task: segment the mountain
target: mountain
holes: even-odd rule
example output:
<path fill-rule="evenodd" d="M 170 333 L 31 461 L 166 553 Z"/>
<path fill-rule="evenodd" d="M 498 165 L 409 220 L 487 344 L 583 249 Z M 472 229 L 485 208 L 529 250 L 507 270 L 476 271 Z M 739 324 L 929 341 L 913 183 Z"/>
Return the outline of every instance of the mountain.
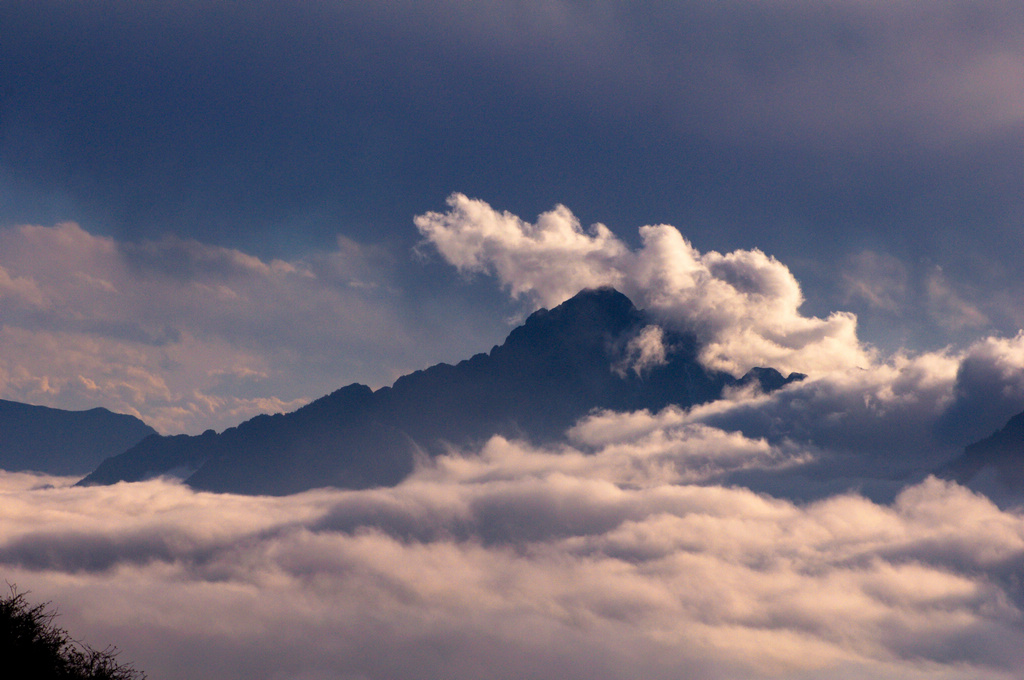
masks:
<path fill-rule="evenodd" d="M 1009 494 L 1019 498 L 1024 492 L 1024 412 L 1011 417 L 1002 429 L 988 437 L 965 447 L 964 453 L 938 471 L 937 475 L 986 492 L 990 497 L 1001 498 Z"/>
<path fill-rule="evenodd" d="M 0 468 L 11 471 L 29 470 L 62 475 L 84 474 L 93 469 L 108 457 L 124 451 L 149 435 L 156 435 L 155 431 L 138 418 L 99 408 L 83 411 L 71 411 L 0 400 Z"/>
<path fill-rule="evenodd" d="M 399 378 L 392 386 L 376 390 L 354 383 L 286 415 L 259 416 L 217 435 L 210 430 L 199 436 L 149 437 L 127 451 L 104 462 L 80 484 L 108 484 L 123 480 L 139 480 L 177 470 L 192 487 L 206 490 L 280 495 L 323 486 L 354 488 L 396 484 L 410 473 L 417 455 L 435 456 L 450 446 L 468 445 L 496 434 L 542 442 L 561 436 L 571 424 L 594 409 L 657 410 L 669 404 L 691 405 L 717 399 L 727 387 L 754 381 L 767 391 L 804 377 L 798 373 L 785 378 L 772 368 L 755 369 L 739 380 L 728 374 L 705 369 L 697 360 L 698 347 L 693 337 L 657 328 L 651 318 L 613 288 L 584 291 L 553 309 L 537 311 L 488 354 L 479 354 L 456 365 L 440 364 Z"/>

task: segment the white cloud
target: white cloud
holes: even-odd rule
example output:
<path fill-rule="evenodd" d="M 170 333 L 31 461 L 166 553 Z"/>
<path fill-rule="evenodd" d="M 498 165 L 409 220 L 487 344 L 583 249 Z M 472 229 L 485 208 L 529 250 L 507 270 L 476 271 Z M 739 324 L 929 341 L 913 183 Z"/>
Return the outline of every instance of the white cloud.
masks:
<path fill-rule="evenodd" d="M 281 498 L 198 493 L 164 481 L 85 488 L 65 487 L 60 479 L 1 474 L 0 558 L 6 578 L 61 607 L 61 624 L 94 645 L 113 643 L 154 678 L 235 678 L 585 678 L 595 680 L 641 677 L 929 679 L 1010 679 L 1024 661 L 1021 595 L 1014 576 L 1024 564 L 1024 518 L 955 485 L 931 479 L 907 490 L 889 507 L 847 494 L 800 506 L 738 488 L 681 484 L 678 464 L 764 459 L 771 446 L 735 435 L 679 424 L 681 412 L 601 415 L 578 427 L 573 438 L 592 452 L 547 451 L 495 439 L 476 457 L 446 456 L 395 488 L 358 491 L 322 490 Z"/>
<path fill-rule="evenodd" d="M 986 338 L 959 350 L 952 348 L 917 354 L 902 351 L 886 357 L 857 340 L 855 316 L 840 311 L 824 319 L 801 315 L 802 293 L 787 266 L 757 250 L 699 253 L 674 227 L 663 225 L 641 227 L 641 248 L 631 250 L 599 224 L 586 233 L 568 210 L 560 206 L 531 224 L 460 194 L 451 195 L 448 213 L 427 213 L 415 219 L 419 230 L 444 258 L 464 273 L 490 273 L 515 297 L 524 297 L 536 305 L 555 305 L 582 285 L 614 285 L 656 316 L 659 323 L 694 332 L 702 344 L 701 357 L 706 364 L 738 374 L 756 365 L 811 374 L 807 380 L 767 396 L 740 390 L 724 400 L 694 408 L 686 417 L 689 423 L 702 423 L 769 439 L 772 443 L 795 442 L 830 456 L 832 476 L 871 474 L 878 479 L 893 479 L 896 474 L 923 474 L 957 453 L 965 444 L 990 434 L 1024 407 L 1024 362 L 1020 357 L 1023 338 Z M 865 252 L 845 277 L 850 295 L 867 299 L 873 306 L 896 310 L 905 294 L 908 274 L 894 259 Z M 661 360 L 656 326 L 636 339 L 620 372 Z M 974 324 L 982 319 L 951 293 L 942 297 L 943 317 Z M 926 293 L 934 298 L 940 291 L 933 285 Z"/>
<path fill-rule="evenodd" d="M 515 298 L 528 294 L 542 306 L 553 307 L 585 288 L 621 285 L 624 278 L 620 262 L 630 254 L 624 244 L 602 224 L 595 224 L 587 233 L 568 208 L 561 206 L 539 216 L 536 225 L 526 222 L 506 211 L 499 213 L 484 202 L 456 193 L 447 199 L 451 210 L 445 214 L 429 212 L 414 219 L 416 226 L 449 262 L 463 272 L 494 274 Z"/>
<path fill-rule="evenodd" d="M 664 344 L 664 330 L 657 325 L 648 325 L 641 329 L 634 337 L 630 338 L 626 345 L 623 358 L 613 369 L 621 376 L 631 371 L 639 376 L 653 368 L 666 364 L 668 351 Z"/>
<path fill-rule="evenodd" d="M 443 257 L 462 272 L 492 274 L 515 297 L 527 297 L 539 306 L 554 306 L 585 287 L 615 286 L 640 306 L 657 314 L 664 322 L 696 333 L 703 344 L 702 359 L 709 365 L 739 374 L 756 365 L 771 366 L 783 371 L 820 372 L 869 365 L 873 356 L 857 340 L 855 315 L 838 311 L 825 319 L 804 316 L 798 311 L 804 300 L 798 282 L 783 264 L 758 250 L 741 250 L 723 255 L 713 251 L 702 255 L 673 227 L 666 225 L 641 227 L 642 248 L 632 251 L 600 223 L 586 231 L 564 205 L 540 216 L 534 225 L 506 212 L 499 213 L 484 202 L 456 193 L 448 198 L 448 213 L 429 212 L 414 218 L 418 229 Z"/>
<path fill-rule="evenodd" d="M 1012 416 L 1024 410 L 1024 333 L 1012 338 L 986 338 L 958 352 L 951 349 L 914 355 L 898 354 L 864 368 L 811 377 L 769 394 L 741 391 L 728 394 L 725 399 L 695 407 L 686 412 L 683 422 L 699 423 L 766 439 L 776 444 L 791 442 L 816 453 L 826 462 L 816 476 L 825 489 L 841 489 L 868 480 L 888 480 L 893 489 L 897 480 L 922 476 L 962 452 L 964 446 L 996 432 Z M 813 496 L 815 480 L 805 479 L 803 491 Z"/>

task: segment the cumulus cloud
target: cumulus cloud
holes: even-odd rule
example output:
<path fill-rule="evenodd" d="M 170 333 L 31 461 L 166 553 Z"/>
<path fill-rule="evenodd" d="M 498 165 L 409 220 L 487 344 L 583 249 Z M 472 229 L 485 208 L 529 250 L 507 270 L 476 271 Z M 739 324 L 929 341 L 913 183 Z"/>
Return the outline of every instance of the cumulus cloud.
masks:
<path fill-rule="evenodd" d="M 838 311 L 824 319 L 801 314 L 803 298 L 797 280 L 783 263 L 757 250 L 699 253 L 674 226 L 662 225 L 641 227 L 641 247 L 632 250 L 600 224 L 586 230 L 563 205 L 530 223 L 458 193 L 449 196 L 447 213 L 424 213 L 414 221 L 428 244 L 462 273 L 493 275 L 512 297 L 524 298 L 532 305 L 554 306 L 583 286 L 612 285 L 626 293 L 637 305 L 653 312 L 662 324 L 695 333 L 702 345 L 701 359 L 710 366 L 739 374 L 756 365 L 810 374 L 809 379 L 767 396 L 741 391 L 722 401 L 695 408 L 688 418 L 778 442 L 788 439 L 817 447 L 831 455 L 844 455 L 854 466 L 877 466 L 879 478 L 896 470 L 926 470 L 967 443 L 997 430 L 1010 416 L 1024 408 L 1022 338 L 986 338 L 960 349 L 948 348 L 915 354 L 903 350 L 886 357 L 857 339 L 855 315 Z M 893 313 L 906 303 L 909 273 L 897 259 L 867 251 L 848 262 L 843 279 L 848 295 Z M 932 271 L 922 292 L 938 306 L 933 312 L 951 322 L 975 324 L 984 320 L 979 312 L 942 286 Z M 665 357 L 657 326 L 651 326 L 634 338 L 618 371 L 641 370 Z"/>
<path fill-rule="evenodd" d="M 387 364 L 390 355 L 403 363 L 419 353 L 398 313 L 399 300 L 389 280 L 395 263 L 386 251 L 339 238 L 337 249 L 294 261 L 264 260 L 241 251 L 174 237 L 134 243 L 93 235 L 71 222 L 52 227 L 26 226 L 0 229 L 0 397 L 66 408 L 105 407 L 138 415 L 165 432 L 200 431 L 208 427 L 227 427 L 258 413 L 291 410 L 354 379 L 379 383 L 394 376 Z"/>
<path fill-rule="evenodd" d="M 938 422 L 938 430 L 948 437 L 965 444 L 990 434 L 1003 426 L 1008 418 L 1022 410 L 1024 403 L 1024 331 L 1011 338 L 986 338 L 975 343 L 964 352 L 958 364 L 954 387 L 954 401 Z"/>
<path fill-rule="evenodd" d="M 700 253 L 672 225 L 641 226 L 642 248 L 631 250 L 601 223 L 586 230 L 564 205 L 539 216 L 535 224 L 527 222 L 507 212 L 498 212 L 486 203 L 457 193 L 449 196 L 447 213 L 428 212 L 415 218 L 417 228 L 444 259 L 466 274 L 483 273 L 495 276 L 513 297 L 526 297 L 538 306 L 554 306 L 584 287 L 611 285 L 628 295 L 639 306 L 658 314 L 665 322 L 696 333 L 703 345 L 702 359 L 711 366 L 739 374 L 756 365 L 772 366 L 784 371 L 827 371 L 867 365 L 872 356 L 857 340 L 855 315 L 838 311 L 823 319 L 800 314 L 803 297 L 798 282 L 785 265 L 758 250 Z"/>
<path fill-rule="evenodd" d="M 987 338 L 959 351 L 950 349 L 913 355 L 899 353 L 865 368 L 812 376 L 766 395 L 748 387 L 727 393 L 723 399 L 676 412 L 671 416 L 678 425 L 702 425 L 764 441 L 780 451 L 800 450 L 806 458 L 797 467 L 733 469 L 720 479 L 796 499 L 818 498 L 853 488 L 876 500 L 889 500 L 909 482 L 922 479 L 962 452 L 965 445 L 991 435 L 1024 407 L 1024 334 L 1011 338 Z M 634 433 L 627 423 L 638 422 L 636 413 L 615 422 L 625 433 Z M 577 429 L 595 426 L 593 418 L 578 425 Z M 671 409 L 651 417 L 662 419 L 674 413 Z"/>
<path fill-rule="evenodd" d="M 762 441 L 682 423 L 683 414 L 671 410 L 661 414 L 600 414 L 575 428 L 572 450 L 545 450 L 495 438 L 479 452 L 446 455 L 394 488 L 357 491 L 318 490 L 283 498 L 197 493 L 165 480 L 78 489 L 57 478 L 1 473 L 0 561 L 6 578 L 61 607 L 61 623 L 92 644 L 114 642 L 153 677 L 174 678 L 514 678 L 833 678 L 884 679 L 925 678 L 1009 680 L 1024 661 L 1023 597 L 1015 576 L 1024 564 L 1024 518 L 952 483 L 927 479 L 883 506 L 849 493 L 802 505 L 708 482 L 701 470 L 740 464 L 775 464 L 789 455 Z"/>

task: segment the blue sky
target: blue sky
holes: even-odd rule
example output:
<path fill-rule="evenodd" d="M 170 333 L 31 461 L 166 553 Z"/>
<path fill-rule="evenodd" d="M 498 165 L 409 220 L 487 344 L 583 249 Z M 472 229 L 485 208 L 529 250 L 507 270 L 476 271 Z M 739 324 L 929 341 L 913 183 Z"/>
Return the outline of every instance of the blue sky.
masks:
<path fill-rule="evenodd" d="M 144 353 L 182 337 L 206 338 L 210 365 L 152 371 L 180 408 L 199 408 L 181 395 L 193 386 L 207 396 L 246 401 L 234 413 L 224 404 L 162 427 L 194 430 L 313 397 L 354 380 L 382 386 L 404 372 L 488 350 L 537 301 L 510 298 L 488 276 L 462 277 L 422 241 L 413 217 L 445 208 L 445 199 L 456 191 L 529 221 L 562 203 L 586 226 L 601 221 L 630 248 L 640 247 L 639 226 L 671 223 L 701 252 L 759 249 L 783 262 L 801 283 L 807 316 L 853 311 L 861 339 L 888 352 L 962 346 L 987 335 L 1012 336 L 1024 322 L 1020 250 L 1024 211 L 1024 59 L 1024 11 L 1012 2 L 649 2 L 390 2 L 384 3 L 4 2 L 0 84 L 0 227 L 8 233 L 3 265 L 11 280 L 36 281 L 41 268 L 69 269 L 52 245 L 16 260 L 16 228 L 74 223 L 132 272 L 118 284 L 138 289 L 158 275 L 177 281 L 126 317 L 101 312 L 95 299 L 64 300 L 64 314 L 5 303 L 6 328 L 28 346 L 42 345 L 31 333 L 76 333 L 77 347 L 109 345 L 131 336 Z M 261 303 L 229 310 L 174 309 L 181 284 L 228 285 L 235 254 L 315 272 L 316 285 L 257 295 Z M 96 403 L 152 414 L 142 400 L 56 386 L 98 377 L 71 364 L 45 375 L 8 351 L 0 396 L 78 408 Z M 269 356 L 261 332 L 292 359 Z M 248 351 L 260 360 L 231 362 Z"/>

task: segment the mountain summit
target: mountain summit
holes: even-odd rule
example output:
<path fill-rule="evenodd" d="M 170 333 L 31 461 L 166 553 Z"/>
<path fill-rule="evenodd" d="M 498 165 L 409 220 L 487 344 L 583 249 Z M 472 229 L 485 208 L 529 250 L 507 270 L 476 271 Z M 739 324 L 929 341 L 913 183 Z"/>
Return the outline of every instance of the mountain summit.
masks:
<path fill-rule="evenodd" d="M 4 400 L 0 400 L 0 468 L 7 470 L 29 470 L 60 475 L 81 475 L 93 469 L 108 457 L 122 451 L 150 435 L 156 435 L 155 430 L 136 417 L 112 412 L 101 407 L 83 411 L 71 411 Z"/>
<path fill-rule="evenodd" d="M 797 373 L 785 378 L 773 369 L 754 369 L 741 379 L 704 368 L 697 359 L 698 346 L 692 337 L 663 329 L 625 296 L 612 288 L 586 290 L 551 310 L 540 309 L 510 333 L 503 344 L 455 365 L 441 364 L 401 377 L 391 386 L 374 391 L 360 384 L 352 384 L 286 415 L 261 415 L 218 434 L 210 431 L 198 436 L 151 436 L 120 455 L 107 460 L 79 484 L 108 484 L 123 480 L 132 481 L 165 474 L 179 474 L 194 488 L 238 493 L 282 495 L 322 486 L 353 488 L 396 484 L 412 471 L 415 455 L 437 455 L 451 447 L 477 443 L 495 434 L 542 442 L 561 436 L 570 425 L 594 409 L 634 410 L 643 408 L 657 410 L 669 404 L 687 406 L 719 398 L 726 387 L 755 381 L 766 391 L 803 377 Z"/>

